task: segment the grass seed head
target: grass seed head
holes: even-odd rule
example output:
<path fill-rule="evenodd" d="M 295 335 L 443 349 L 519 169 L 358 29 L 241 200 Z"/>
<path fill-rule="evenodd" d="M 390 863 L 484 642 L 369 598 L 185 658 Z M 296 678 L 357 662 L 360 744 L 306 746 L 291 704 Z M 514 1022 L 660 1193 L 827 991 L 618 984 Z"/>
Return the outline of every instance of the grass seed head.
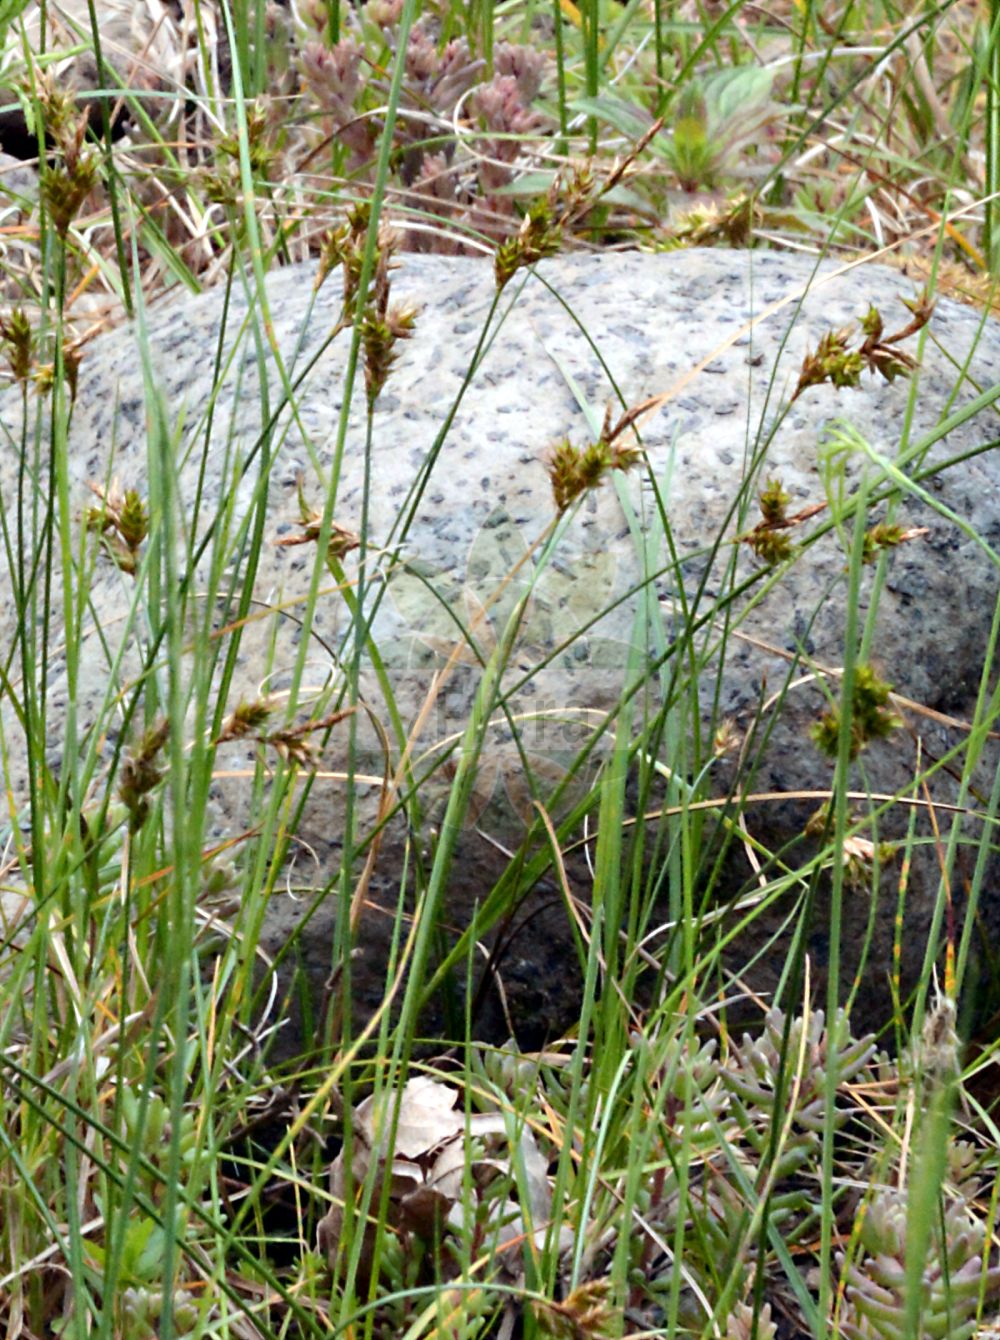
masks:
<path fill-rule="evenodd" d="M 118 784 L 118 794 L 129 815 L 129 831 L 134 834 L 142 828 L 149 816 L 150 810 L 148 796 L 160 782 L 164 774 L 159 765 L 159 756 L 169 737 L 169 724 L 165 719 L 146 731 L 137 748 L 126 756 L 119 775 Z"/>
<path fill-rule="evenodd" d="M 892 687 L 880 679 L 870 666 L 861 664 L 855 667 L 851 708 L 850 743 L 849 757 L 853 759 L 874 740 L 887 737 L 902 724 L 901 718 L 887 706 Z M 837 708 L 827 711 L 811 729 L 811 737 L 821 752 L 832 758 L 838 754 L 841 717 L 841 709 Z"/>
<path fill-rule="evenodd" d="M 34 336 L 28 317 L 22 308 L 14 308 L 7 317 L 0 316 L 0 339 L 3 343 L 12 374 L 16 380 L 23 385 L 28 381 L 32 370 L 34 350 Z"/>
<path fill-rule="evenodd" d="M 116 482 L 106 490 L 102 485 L 90 484 L 91 488 L 101 501 L 101 505 L 86 510 L 85 519 L 86 528 L 100 534 L 105 553 L 120 570 L 134 577 L 137 573 L 141 548 L 149 533 L 150 517 L 146 502 L 135 488 L 121 492 Z"/>
<path fill-rule="evenodd" d="M 567 438 L 553 448 L 546 467 L 551 483 L 555 505 L 559 513 L 566 511 L 582 494 L 597 486 L 611 470 L 627 472 L 641 460 L 641 452 L 636 448 L 612 445 L 603 437 L 582 448 L 575 447 Z"/>
<path fill-rule="evenodd" d="M 545 257 L 556 254 L 562 245 L 562 228 L 554 218 L 552 206 L 547 198 L 532 205 L 524 217 L 517 235 L 497 245 L 494 258 L 494 269 L 497 288 L 502 290 L 518 270 L 533 265 Z"/>
<path fill-rule="evenodd" d="M 885 335 L 882 314 L 872 304 L 860 321 L 863 338 L 855 349 L 848 347 L 854 336 L 850 328 L 829 332 L 821 338 L 815 350 L 804 357 L 798 382 L 791 398 L 792 403 L 810 386 L 829 384 L 839 388 L 859 386 L 862 373 L 865 369 L 891 383 L 898 377 L 910 375 L 918 366 L 917 359 L 898 347 L 901 341 L 915 334 L 927 324 L 933 310 L 933 304 L 925 292 L 919 300 L 904 303 L 913 313 L 912 319 L 892 335 Z"/>

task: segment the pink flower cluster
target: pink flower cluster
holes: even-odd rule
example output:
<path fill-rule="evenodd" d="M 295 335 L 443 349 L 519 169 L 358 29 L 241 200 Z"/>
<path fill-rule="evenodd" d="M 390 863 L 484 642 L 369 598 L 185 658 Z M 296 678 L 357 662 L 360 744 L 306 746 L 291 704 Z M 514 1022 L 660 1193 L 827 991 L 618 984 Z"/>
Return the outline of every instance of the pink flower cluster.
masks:
<path fill-rule="evenodd" d="M 532 105 L 542 88 L 546 57 L 532 48 L 499 42 L 493 54 L 494 76 L 482 83 L 485 61 L 473 56 L 464 37 L 439 45 L 432 29 L 419 22 L 410 34 L 405 55 L 404 84 L 394 134 L 401 197 L 414 218 L 403 239 L 408 250 L 463 251 L 461 232 L 473 229 L 497 239 L 509 235 L 515 214 L 513 199 L 500 191 L 515 179 L 517 162 L 525 153 L 525 141 L 545 127 L 545 117 Z M 307 115 L 324 138 L 332 136 L 347 150 L 345 170 L 360 181 L 374 164 L 388 87 L 387 68 L 367 51 L 361 34 L 350 33 L 331 48 L 318 37 L 305 40 L 298 53 L 300 88 L 310 105 Z M 390 47 L 400 6 L 393 0 L 367 6 L 366 16 L 380 24 Z"/>

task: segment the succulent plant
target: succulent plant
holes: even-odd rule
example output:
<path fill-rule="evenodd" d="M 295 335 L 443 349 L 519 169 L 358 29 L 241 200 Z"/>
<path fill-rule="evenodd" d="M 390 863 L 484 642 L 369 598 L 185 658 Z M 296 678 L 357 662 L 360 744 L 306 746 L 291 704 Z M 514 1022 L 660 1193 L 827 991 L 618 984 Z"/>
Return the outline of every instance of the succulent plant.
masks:
<path fill-rule="evenodd" d="M 905 1300 L 906 1252 L 909 1211 L 905 1190 L 879 1190 L 868 1205 L 860 1233 L 864 1254 L 859 1262 L 845 1262 L 843 1256 L 838 1258 L 846 1279 L 846 1302 L 841 1321 L 842 1334 L 852 1340 L 902 1340 L 907 1333 Z M 965 1340 L 976 1332 L 981 1298 L 996 1299 L 1000 1294 L 1000 1266 L 990 1266 L 984 1253 L 985 1233 L 982 1223 L 972 1214 L 965 1200 L 953 1199 L 944 1206 L 921 1279 L 920 1336 Z"/>
<path fill-rule="evenodd" d="M 859 1074 L 876 1053 L 873 1035 L 857 1039 L 852 1037 L 846 1013 L 839 1009 L 830 1029 L 826 1029 L 824 1011 L 818 1010 L 788 1023 L 783 1012 L 774 1008 L 766 1015 L 764 1030 L 759 1039 L 746 1036 L 732 1051 L 721 1077 L 737 1101 L 748 1140 L 759 1150 L 765 1148 L 774 1119 L 788 1119 L 793 1137 L 811 1143 L 822 1133 L 826 1119 L 826 1076 L 832 1065 L 838 1089 Z M 840 1126 L 849 1113 L 838 1109 L 832 1120 Z"/>
<path fill-rule="evenodd" d="M 164 1099 L 157 1093 L 149 1093 L 144 1111 L 141 1098 L 131 1086 L 123 1085 L 121 1089 L 121 1109 L 128 1148 L 138 1148 L 149 1162 L 166 1177 L 172 1139 L 170 1110 Z M 195 1114 L 189 1110 L 182 1113 L 179 1136 L 180 1158 L 182 1166 L 189 1166 L 197 1156 L 198 1138 Z M 153 1190 L 157 1195 L 163 1188 L 159 1183 Z"/>
<path fill-rule="evenodd" d="M 726 1340 L 774 1340 L 777 1334 L 777 1324 L 771 1320 L 771 1308 L 769 1304 L 763 1304 L 754 1322 L 754 1308 L 746 1303 L 738 1303 L 731 1312 L 726 1324 Z"/>
<path fill-rule="evenodd" d="M 138 1287 L 127 1287 L 122 1293 L 120 1303 L 121 1335 L 123 1340 L 144 1340 L 148 1337 L 159 1333 L 159 1324 L 163 1310 L 164 1299 L 162 1290 Z M 179 1337 L 193 1334 L 198 1326 L 200 1311 L 189 1293 L 178 1291 L 174 1293 L 172 1311 L 173 1333 Z"/>

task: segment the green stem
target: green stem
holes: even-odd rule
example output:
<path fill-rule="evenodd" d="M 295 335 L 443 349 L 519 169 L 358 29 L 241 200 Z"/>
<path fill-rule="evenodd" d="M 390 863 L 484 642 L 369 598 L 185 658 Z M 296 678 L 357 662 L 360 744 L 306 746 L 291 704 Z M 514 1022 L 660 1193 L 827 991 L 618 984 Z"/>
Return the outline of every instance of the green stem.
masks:
<path fill-rule="evenodd" d="M 1000 260 L 1000 210 L 997 196 L 1000 191 L 1000 0 L 990 0 L 989 12 L 990 18 L 986 59 L 986 120 L 984 137 L 986 166 L 985 173 L 986 204 L 984 249 L 990 271 L 996 274 Z"/>

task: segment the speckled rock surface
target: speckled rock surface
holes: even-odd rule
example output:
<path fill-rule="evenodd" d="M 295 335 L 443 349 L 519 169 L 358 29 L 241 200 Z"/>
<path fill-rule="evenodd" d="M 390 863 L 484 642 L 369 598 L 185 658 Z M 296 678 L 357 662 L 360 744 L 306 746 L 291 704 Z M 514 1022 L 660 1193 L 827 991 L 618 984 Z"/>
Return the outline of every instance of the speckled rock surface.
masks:
<path fill-rule="evenodd" d="M 491 267 L 475 260 L 403 257 L 392 296 L 419 304 L 419 322 L 375 411 L 371 463 L 366 606 L 404 728 L 416 720 L 438 673 L 452 661 L 411 753 L 424 773 L 464 727 L 481 671 L 518 596 L 534 583 L 504 686 L 537 777 L 553 780 L 621 693 L 631 641 L 662 662 L 661 689 L 690 670 L 669 653 L 686 617 L 700 617 L 760 568 L 745 548 L 729 542 L 757 521 L 756 494 L 765 479 L 780 476 L 795 511 L 825 501 L 820 442 L 832 420 L 848 417 L 878 452 L 921 474 L 926 493 L 1000 550 L 1000 455 L 987 450 L 935 474 L 928 465 L 969 452 L 996 434 L 991 409 L 915 456 L 905 454 L 942 418 L 1000 380 L 1000 332 L 973 310 L 940 301 L 917 382 L 807 391 L 770 435 L 777 411 L 794 387 L 803 355 L 828 329 L 856 321 L 874 301 L 892 330 L 906 323 L 914 285 L 901 274 L 871 266 L 842 275 L 805 257 L 712 251 L 662 255 L 562 256 L 504 295 L 505 320 L 466 386 L 465 380 L 493 298 Z M 223 496 L 231 505 L 203 560 L 235 574 L 232 602 L 212 615 L 224 655 L 245 569 L 241 525 L 265 494 L 264 546 L 253 584 L 255 619 L 244 629 L 227 702 L 290 685 L 316 552 L 313 545 L 281 544 L 300 535 L 299 480 L 307 503 L 321 508 L 330 477 L 350 334 L 326 346 L 341 300 L 336 276 L 311 299 L 312 270 L 293 268 L 270 276 L 267 302 L 297 410 L 282 409 L 261 462 L 262 400 L 254 336 L 241 329 L 247 301 L 233 296 L 223 348 L 233 351 L 207 427 L 223 293 L 180 299 L 148 315 L 153 364 L 175 438 L 180 508 L 190 546 L 205 536 Z M 880 586 L 867 568 L 860 615 L 873 617 L 876 661 L 900 694 L 939 715 L 906 710 L 908 730 L 865 754 L 856 787 L 891 793 L 913 776 L 918 738 L 923 757 L 939 757 L 962 737 L 940 717 L 971 714 L 997 594 L 995 562 L 940 511 L 907 497 L 896 519 L 929 532 L 893 553 Z M 805 736 L 825 701 L 807 673 L 843 663 L 844 548 L 833 530 L 809 548 L 768 596 L 758 582 L 728 605 L 739 625 L 722 668 L 712 654 L 719 621 L 705 624 L 701 691 L 744 733 L 762 711 L 773 731 L 752 788 L 765 793 L 828 787 L 832 773 Z M 650 536 L 651 623 L 637 635 L 634 590 L 643 583 L 630 517 L 610 484 L 591 495 L 565 525 L 550 565 L 538 570 L 536 543 L 554 518 L 545 455 L 559 439 L 590 440 L 584 400 L 599 424 L 606 403 L 632 405 L 673 387 L 675 393 L 643 426 L 643 443 L 663 500 L 671 545 L 664 543 L 650 482 L 630 475 L 622 493 Z M 75 535 L 93 482 L 112 479 L 144 491 L 148 466 L 143 381 L 134 334 L 124 330 L 94 343 L 83 365 L 69 445 Z M 519 840 L 531 806 L 518 753 L 499 711 L 496 733 L 480 764 L 475 826 L 463 835 L 452 878 L 448 916 L 460 926 Z M 536 894 L 540 911 L 506 947 L 501 969 L 529 1038 L 559 1029 L 573 1016 L 571 942 L 555 883 L 543 881 Z M 345 729 L 333 729 L 292 845 L 289 881 L 299 897 L 275 893 L 264 940 L 281 947 L 340 860 Z M 97 561 L 89 587 L 93 620 L 104 632 L 86 640 L 75 698 L 81 724 L 94 721 L 113 681 L 121 688 L 139 671 L 133 635 L 116 671 L 110 671 L 134 586 L 107 561 Z M 325 573 L 311 626 L 297 720 L 335 710 L 351 648 L 351 616 Z M 254 825 L 247 779 L 256 750 L 241 742 L 222 748 L 206 843 Z M 888 869 L 856 1008 L 869 1021 L 885 1009 L 899 870 Z M 358 377 L 333 518 L 352 530 L 359 525 L 365 481 L 364 395 Z M 932 859 L 916 861 L 910 877 L 903 956 L 907 980 L 920 968 L 938 879 Z M 391 919 L 373 912 L 363 935 L 354 989 L 363 1009 L 379 1000 Z M 752 804 L 747 828 L 771 846 L 798 838 L 817 800 Z M 333 911 L 321 907 L 300 939 L 300 957 L 318 982 L 329 973 Z M 6 396 L 0 474 L 4 509 L 12 516 L 18 489 L 17 396 Z M 385 837 L 370 889 L 373 902 L 395 906 L 403 840 L 399 824 Z M 857 965 L 872 906 L 863 893 L 848 901 L 844 926 L 845 990 Z M 371 777 L 360 819 L 369 824 L 385 759 L 367 717 L 359 725 L 362 770 Z M 67 697 L 64 659 L 50 657 L 50 762 L 61 767 L 59 723 Z M 394 767 L 401 747 L 365 653 L 365 702 L 386 731 Z M 750 974 L 761 991 L 776 984 L 788 948 L 780 940 Z M 755 879 L 740 847 L 726 861 L 727 892 L 747 893 Z M 422 791 L 432 825 L 447 796 L 447 763 Z M 821 907 L 810 948 L 814 983 L 821 983 L 827 948 Z M 13 606 L 0 609 L 0 643 L 18 671 Z M 735 768 L 730 758 L 708 768 L 707 794 L 725 795 Z M 271 360 L 264 423 L 282 404 L 281 377 Z M 574 893 L 590 900 L 587 865 L 569 864 Z M 972 848 L 952 873 L 957 897 L 975 859 Z M 954 800 L 954 788 L 942 773 L 931 784 L 936 801 Z M 997 895 L 982 909 L 986 933 L 997 936 Z M 27 777 L 13 752 L 11 786 L 22 801 Z M 863 456 L 847 459 L 848 487 L 861 479 Z M 887 816 L 878 836 L 897 834 L 906 817 Z M 977 339 L 968 381 L 958 374 Z M 884 475 L 868 466 L 871 488 L 884 487 Z M 778 707 L 771 700 L 788 679 L 794 683 Z M 981 770 L 988 795 L 992 759 Z M 827 523 L 820 512 L 802 533 Z"/>

